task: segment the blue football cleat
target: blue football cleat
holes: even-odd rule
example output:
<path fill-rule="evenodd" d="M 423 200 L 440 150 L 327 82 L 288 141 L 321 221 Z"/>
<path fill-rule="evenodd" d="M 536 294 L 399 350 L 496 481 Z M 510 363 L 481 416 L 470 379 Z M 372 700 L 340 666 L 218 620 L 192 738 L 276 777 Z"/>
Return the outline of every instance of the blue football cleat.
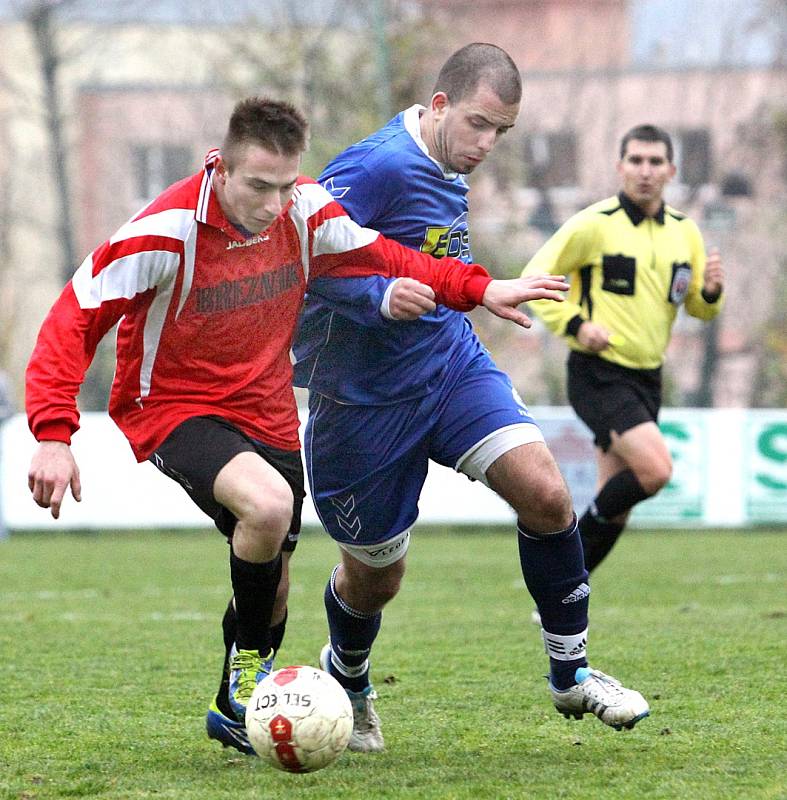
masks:
<path fill-rule="evenodd" d="M 257 755 L 249 741 L 245 725 L 224 715 L 218 707 L 216 699 L 214 699 L 209 706 L 206 718 L 206 728 L 208 737 L 221 743 L 223 747 L 232 747 L 247 755 Z"/>

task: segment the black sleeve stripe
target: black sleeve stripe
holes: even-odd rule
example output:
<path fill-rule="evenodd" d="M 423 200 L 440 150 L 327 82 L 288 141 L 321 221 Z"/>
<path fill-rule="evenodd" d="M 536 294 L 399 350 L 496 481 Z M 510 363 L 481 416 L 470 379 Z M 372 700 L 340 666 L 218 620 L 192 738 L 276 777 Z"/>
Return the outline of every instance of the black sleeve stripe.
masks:
<path fill-rule="evenodd" d="M 581 289 L 580 306 L 585 306 L 587 310 L 588 319 L 592 319 L 593 303 L 590 293 L 591 283 L 591 275 L 592 265 L 587 265 L 579 269 L 581 284 Z"/>

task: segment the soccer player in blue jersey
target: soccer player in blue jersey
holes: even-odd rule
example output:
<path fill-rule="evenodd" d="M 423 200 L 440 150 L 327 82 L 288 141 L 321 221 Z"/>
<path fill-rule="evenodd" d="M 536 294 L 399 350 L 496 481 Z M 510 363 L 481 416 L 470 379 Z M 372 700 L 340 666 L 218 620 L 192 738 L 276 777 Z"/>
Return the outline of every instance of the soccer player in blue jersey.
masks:
<path fill-rule="evenodd" d="M 354 704 L 355 722 L 350 749 L 367 752 L 382 751 L 384 743 L 369 673 L 369 654 L 380 627 L 383 607 L 397 594 L 405 569 L 405 557 L 429 458 L 488 485 L 514 508 L 518 516 L 517 535 L 522 574 L 540 613 L 550 665 L 550 689 L 555 707 L 566 716 L 592 712 L 613 728 L 631 727 L 650 712 L 644 697 L 589 666 L 586 657 L 588 577 L 569 493 L 538 427 L 507 376 L 496 367 L 464 314 L 433 304 L 415 282 L 372 277 L 339 281 L 319 278 L 311 282 L 296 342 L 296 384 L 310 388 L 310 414 L 305 435 L 307 472 L 319 519 L 340 547 L 341 563 L 334 569 L 324 593 L 331 639 L 321 653 L 321 664 L 342 683 Z M 319 179 L 356 221 L 417 250 L 471 261 L 466 176 L 478 166 L 515 122 L 522 94 L 518 68 L 504 51 L 490 44 L 473 43 L 454 53 L 441 69 L 428 107 L 411 106 L 375 133 L 341 153 L 326 168 Z"/>

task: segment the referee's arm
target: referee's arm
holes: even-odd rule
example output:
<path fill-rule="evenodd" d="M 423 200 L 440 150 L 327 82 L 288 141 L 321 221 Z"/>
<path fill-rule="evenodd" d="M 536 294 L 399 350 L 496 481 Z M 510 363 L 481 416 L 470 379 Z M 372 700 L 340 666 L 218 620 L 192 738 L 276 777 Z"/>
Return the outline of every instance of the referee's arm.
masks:
<path fill-rule="evenodd" d="M 692 221 L 686 220 L 689 226 L 688 235 L 690 236 L 692 256 L 692 276 L 689 288 L 684 302 L 686 310 L 690 315 L 703 320 L 710 320 L 717 316 L 724 304 L 723 283 L 723 274 L 720 257 L 717 250 L 713 247 L 707 257 L 700 231 Z"/>
<path fill-rule="evenodd" d="M 597 236 L 591 219 L 581 213 L 566 222 L 534 255 L 524 269 L 522 275 L 552 274 L 565 275 L 570 287 L 565 302 L 558 303 L 542 300 L 529 302 L 528 306 L 543 322 L 551 332 L 558 336 L 575 336 L 578 328 L 583 320 L 581 305 L 581 289 L 579 277 L 576 273 L 582 267 L 592 262 Z"/>

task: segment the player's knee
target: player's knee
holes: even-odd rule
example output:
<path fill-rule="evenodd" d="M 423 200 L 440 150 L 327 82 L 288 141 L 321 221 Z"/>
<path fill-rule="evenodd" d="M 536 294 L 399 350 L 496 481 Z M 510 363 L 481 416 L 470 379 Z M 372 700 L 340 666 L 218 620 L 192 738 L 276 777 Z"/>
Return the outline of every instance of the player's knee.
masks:
<path fill-rule="evenodd" d="M 267 489 L 264 494 L 254 498 L 247 503 L 239 519 L 244 525 L 245 529 L 261 538 L 276 538 L 283 539 L 291 523 L 293 508 L 293 496 L 288 484 Z"/>
<path fill-rule="evenodd" d="M 373 605 L 380 607 L 384 606 L 394 598 L 398 593 L 401 587 L 402 576 L 399 574 L 384 574 L 377 580 L 367 586 L 367 590 Z"/>
<path fill-rule="evenodd" d="M 527 509 L 517 509 L 519 518 L 532 529 L 540 533 L 558 532 L 565 529 L 571 524 L 573 517 L 573 508 L 571 498 L 562 479 L 554 481 L 545 482 L 536 495 L 531 497 Z"/>
<path fill-rule="evenodd" d="M 403 573 L 398 570 L 375 570 L 373 575 L 366 574 L 362 577 L 357 575 L 347 576 L 347 582 L 342 585 L 342 594 L 352 607 L 365 612 L 377 611 L 381 609 L 397 595 L 401 587 Z"/>
<path fill-rule="evenodd" d="M 660 460 L 649 464 L 647 468 L 637 475 L 637 477 L 644 491 L 650 495 L 654 495 L 660 491 L 669 481 L 672 475 L 672 464 L 670 460 Z"/>
<path fill-rule="evenodd" d="M 651 496 L 656 494 L 668 483 L 671 476 L 671 470 L 662 470 L 657 472 L 653 472 L 643 477 L 640 481 L 644 491 Z"/>

